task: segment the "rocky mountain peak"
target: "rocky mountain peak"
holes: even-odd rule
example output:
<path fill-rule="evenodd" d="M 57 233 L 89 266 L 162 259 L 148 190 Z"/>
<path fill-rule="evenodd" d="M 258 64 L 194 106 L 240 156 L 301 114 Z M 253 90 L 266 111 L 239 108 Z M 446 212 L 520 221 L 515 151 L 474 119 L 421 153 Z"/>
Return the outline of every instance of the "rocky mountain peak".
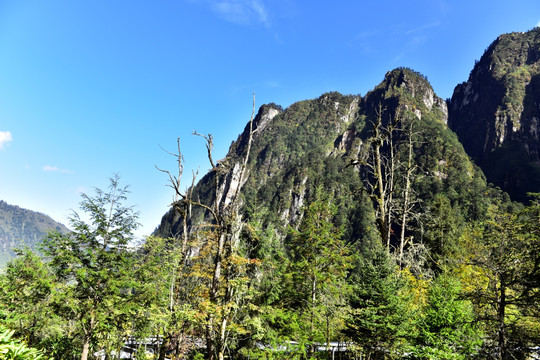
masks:
<path fill-rule="evenodd" d="M 392 157 L 388 153 L 392 147 L 396 161 L 401 161 L 408 156 L 408 146 L 415 146 L 414 159 L 423 170 L 422 190 L 431 189 L 426 196 L 431 199 L 440 189 L 449 189 L 454 195 L 471 186 L 461 184 L 473 181 L 481 182 L 456 137 L 445 124 L 447 117 L 446 103 L 436 95 L 425 77 L 410 69 L 400 68 L 389 72 L 381 83 L 363 97 L 330 92 L 315 99 L 300 101 L 284 109 L 274 104 L 262 105 L 254 119 L 253 127 L 256 131 L 254 135 L 244 181 L 238 182 L 239 167 L 247 148 L 249 125 L 232 145 L 226 158 L 220 165 L 220 171 L 210 172 L 193 188 L 193 196 L 207 204 L 217 199 L 219 203 L 226 203 L 231 190 L 240 190 L 242 210 L 246 216 L 263 213 L 262 223 L 277 229 L 297 226 L 302 218 L 302 206 L 312 200 L 316 189 L 321 186 L 334 194 L 343 224 L 353 224 L 346 229 L 351 237 L 363 237 L 375 229 L 369 212 L 357 211 L 357 207 L 370 208 L 370 196 L 363 190 L 370 175 L 365 162 L 374 141 L 382 141 L 382 157 L 386 159 Z M 164 216 L 155 234 L 169 237 L 181 230 L 177 216 L 172 210 Z M 378 126 L 383 137 L 375 140 L 374 126 Z M 201 212 L 193 217 L 202 220 L 206 216 Z M 389 129 L 393 135 L 392 145 L 387 137 Z M 217 194 L 212 190 L 217 179 Z M 407 166 L 396 166 L 397 171 Z"/>
<path fill-rule="evenodd" d="M 537 191 L 540 185 L 540 181 L 535 174 L 540 172 L 540 126 L 540 27 L 525 33 L 512 33 L 502 35 L 490 45 L 481 58 L 475 65 L 467 81 L 457 86 L 450 102 L 449 125 L 457 134 L 470 156 L 483 168 L 488 180 L 510 192 L 516 200 L 524 200 L 528 191 Z M 501 169 L 501 162 L 508 163 L 507 169 Z"/>
<path fill-rule="evenodd" d="M 394 117 L 397 113 L 410 112 L 419 118 L 435 109 L 436 111 L 441 112 L 442 116 L 437 116 L 442 122 L 447 123 L 448 115 L 448 109 L 445 101 L 436 95 L 431 85 L 425 76 L 411 69 L 405 68 L 398 68 L 386 73 L 384 80 L 371 92 L 366 95 L 366 100 L 373 109 L 380 104 L 389 109 L 394 109 L 395 114 L 389 115 Z"/>

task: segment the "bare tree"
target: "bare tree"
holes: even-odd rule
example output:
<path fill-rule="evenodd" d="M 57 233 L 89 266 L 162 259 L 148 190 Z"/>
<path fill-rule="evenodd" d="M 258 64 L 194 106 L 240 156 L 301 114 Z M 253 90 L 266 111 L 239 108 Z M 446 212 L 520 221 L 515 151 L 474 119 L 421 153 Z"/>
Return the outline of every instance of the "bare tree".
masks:
<path fill-rule="evenodd" d="M 178 163 L 178 175 L 173 175 L 167 170 L 157 169 L 169 175 L 170 187 L 175 191 L 175 198 L 172 207 L 182 220 L 181 247 L 183 265 L 189 261 L 187 254 L 189 233 L 197 230 L 189 228 L 191 224 L 192 208 L 196 207 L 202 209 L 207 214 L 205 224 L 200 224 L 199 229 L 207 229 L 200 232 L 200 236 L 204 237 L 203 241 L 212 242 L 211 267 L 211 279 L 208 290 L 208 299 L 213 309 L 220 309 L 219 311 L 207 310 L 204 328 L 206 342 L 207 358 L 211 360 L 222 360 L 229 345 L 230 337 L 229 325 L 236 315 L 236 307 L 228 305 L 239 301 L 242 294 L 233 286 L 235 275 L 234 270 L 226 266 L 233 257 L 237 257 L 238 241 L 243 224 L 239 211 L 241 206 L 239 195 L 241 189 L 247 178 L 248 172 L 248 164 L 253 137 L 256 130 L 253 125 L 255 110 L 255 95 L 253 95 L 253 107 L 247 134 L 247 147 L 240 162 L 231 168 L 227 164 L 214 162 L 213 153 L 214 144 L 212 135 L 194 132 L 193 135 L 202 137 L 206 141 L 207 158 L 210 164 L 213 175 L 213 201 L 209 204 L 193 198 L 195 173 L 190 188 L 185 191 L 181 191 L 180 184 L 183 171 L 183 159 L 180 149 L 180 143 L 178 139 L 178 153 L 174 154 Z M 232 175 L 227 181 L 227 174 Z M 171 290 L 171 307 L 173 302 Z"/>

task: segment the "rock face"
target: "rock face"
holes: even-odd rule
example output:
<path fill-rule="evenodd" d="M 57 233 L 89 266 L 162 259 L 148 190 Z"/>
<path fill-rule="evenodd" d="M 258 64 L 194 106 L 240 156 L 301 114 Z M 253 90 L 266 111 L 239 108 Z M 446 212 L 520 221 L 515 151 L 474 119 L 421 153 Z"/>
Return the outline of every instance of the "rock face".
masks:
<path fill-rule="evenodd" d="M 216 197 L 214 190 L 215 178 L 218 177 L 218 197 L 220 204 L 226 204 L 231 189 L 241 188 L 242 213 L 247 221 L 254 219 L 285 237 L 288 226 L 297 226 L 303 215 L 302 205 L 311 202 L 318 187 L 332 195 L 339 210 L 335 222 L 344 227 L 348 240 L 365 242 L 375 238 L 376 229 L 372 199 L 365 189 L 372 176 L 367 165 L 372 144 L 381 139 L 374 139 L 373 127 L 379 117 L 387 130 L 393 125 L 393 148 L 386 139 L 381 149 L 384 159 L 394 158 L 395 191 L 394 200 L 398 208 L 400 186 L 404 186 L 403 175 L 407 168 L 405 164 L 410 144 L 414 147 L 412 154 L 415 171 L 410 193 L 415 195 L 415 203 L 429 209 L 438 193 L 448 194 L 448 200 L 465 211 L 481 211 L 486 184 L 481 172 L 473 166 L 454 133 L 447 127 L 448 111 L 445 101 L 437 97 L 425 77 L 409 69 L 400 68 L 387 73 L 383 81 L 364 97 L 342 95 L 336 92 L 324 94 L 316 99 L 298 102 L 285 109 L 272 104 L 262 106 L 254 120 L 255 133 L 247 167 L 248 175 L 244 183 L 238 184 L 237 172 L 247 148 L 248 126 L 231 146 L 227 155 L 216 170 L 205 175 L 193 189 L 193 198 L 210 205 Z M 179 215 L 170 210 L 154 233 L 162 237 L 176 236 L 182 229 Z M 193 213 L 192 221 L 199 221 L 206 215 L 202 211 Z M 408 142 L 408 130 L 413 140 Z M 390 176 L 388 168 L 384 176 Z M 424 235 L 410 234 L 419 238 Z"/>
<path fill-rule="evenodd" d="M 449 103 L 449 127 L 455 131 L 467 152 L 483 169 L 488 180 L 508 191 L 515 200 L 525 201 L 527 192 L 540 190 L 540 27 L 525 33 L 514 33 L 502 35 L 492 43 L 470 73 L 468 81 L 457 86 Z"/>
<path fill-rule="evenodd" d="M 13 248 L 19 248 L 21 249 L 27 246 L 31 248 L 35 248 L 49 231 L 59 231 L 66 234 L 69 230 L 65 226 L 55 221 L 48 216 L 40 213 L 18 207 L 19 206 L 10 205 L 5 202 L 0 200 L 0 267 L 8 261 L 14 256 Z"/>

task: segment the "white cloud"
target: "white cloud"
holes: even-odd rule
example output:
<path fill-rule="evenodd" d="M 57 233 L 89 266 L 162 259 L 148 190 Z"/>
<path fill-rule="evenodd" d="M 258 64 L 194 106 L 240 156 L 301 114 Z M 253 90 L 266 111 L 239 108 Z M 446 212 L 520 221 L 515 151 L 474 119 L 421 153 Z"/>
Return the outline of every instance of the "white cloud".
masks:
<path fill-rule="evenodd" d="M 242 25 L 247 25 L 253 23 L 260 23 L 267 27 L 270 27 L 268 12 L 263 2 L 259 0 L 219 0 L 217 1 L 212 1 L 211 6 L 213 10 L 226 20 L 230 22 Z"/>
<path fill-rule="evenodd" d="M 4 149 L 4 145 L 12 141 L 12 135 L 10 131 L 0 131 L 0 150 Z"/>
<path fill-rule="evenodd" d="M 47 172 L 52 172 L 61 170 L 59 168 L 55 166 L 45 165 L 44 167 L 43 165 L 43 170 Z"/>
<path fill-rule="evenodd" d="M 536 27 L 540 27 L 540 20 L 539 20 L 536 25 Z"/>
<path fill-rule="evenodd" d="M 70 170 L 64 169 L 62 169 L 56 166 L 45 165 L 42 169 L 46 172 L 58 172 L 70 174 L 73 174 L 74 172 Z"/>

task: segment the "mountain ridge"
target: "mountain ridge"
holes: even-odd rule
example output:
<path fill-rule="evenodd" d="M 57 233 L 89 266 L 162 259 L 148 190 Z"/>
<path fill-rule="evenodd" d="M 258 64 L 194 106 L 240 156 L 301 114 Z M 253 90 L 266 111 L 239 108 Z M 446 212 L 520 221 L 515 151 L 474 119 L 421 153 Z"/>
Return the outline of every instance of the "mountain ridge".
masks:
<path fill-rule="evenodd" d="M 317 188 L 321 187 L 331 194 L 338 209 L 334 222 L 345 229 L 345 237 L 360 249 L 378 238 L 385 231 L 392 246 L 397 247 L 401 235 L 433 249 L 441 248 L 434 230 L 437 222 L 435 212 L 442 203 L 463 218 L 478 219 L 484 215 L 491 198 L 505 196 L 497 190 L 489 187 L 480 169 L 470 161 L 455 133 L 447 126 L 448 112 L 446 102 L 437 96 L 425 76 L 407 68 L 398 68 L 388 72 L 383 81 L 364 96 L 327 93 L 316 99 L 300 101 L 285 109 L 272 105 L 261 105 L 253 123 L 255 131 L 248 163 L 248 176 L 243 184 L 234 183 L 241 160 L 247 151 L 246 144 L 249 132 L 249 124 L 232 144 L 226 157 L 215 171 L 208 172 L 193 189 L 193 198 L 208 205 L 215 200 L 213 183 L 218 176 L 218 203 L 223 204 L 227 201 L 229 190 L 241 187 L 241 212 L 246 221 L 259 221 L 264 228 L 272 228 L 279 238 L 285 239 L 289 226 L 297 227 L 303 217 L 303 206 L 313 200 Z M 376 142 L 381 141 L 380 152 L 386 162 L 383 177 L 394 179 L 385 201 L 389 203 L 386 213 L 391 215 L 388 220 L 380 218 L 381 209 L 377 208 L 373 168 L 370 164 Z M 163 218 L 154 234 L 164 237 L 177 236 L 181 233 L 180 215 L 171 210 Z M 414 180 L 406 185 L 407 168 L 406 164 L 409 147 L 414 164 Z M 189 223 L 191 228 L 207 216 L 201 209 L 195 210 Z M 414 208 L 415 216 L 405 216 L 403 208 Z M 402 195 L 406 190 L 410 195 L 408 200 Z M 376 139 L 376 132 L 385 138 Z"/>
<path fill-rule="evenodd" d="M 69 232 L 68 228 L 62 224 L 54 220 L 48 215 L 38 212 L 20 207 L 16 205 L 11 205 L 0 199 L 0 265 L 4 264 L 8 261 L 15 255 L 14 248 L 22 248 L 26 246 L 35 249 L 46 234 L 50 231 L 58 231 L 62 233 Z"/>

